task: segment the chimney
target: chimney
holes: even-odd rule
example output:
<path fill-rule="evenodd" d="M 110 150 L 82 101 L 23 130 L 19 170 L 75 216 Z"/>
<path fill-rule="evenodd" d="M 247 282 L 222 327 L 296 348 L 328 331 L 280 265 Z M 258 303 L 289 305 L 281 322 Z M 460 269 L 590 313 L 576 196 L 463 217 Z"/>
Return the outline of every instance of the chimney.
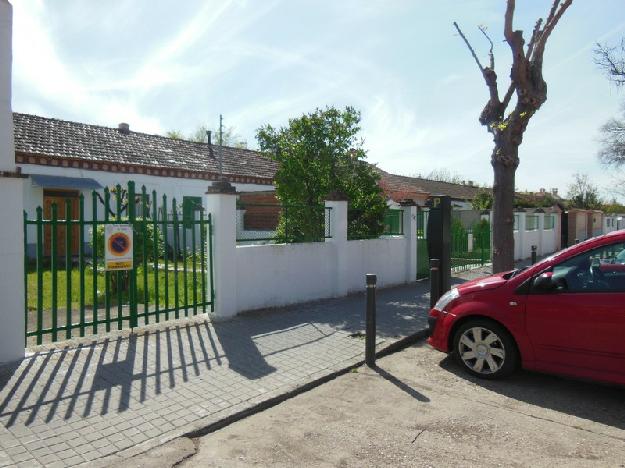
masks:
<path fill-rule="evenodd" d="M 474 185 L 474 181 L 470 180 L 469 179 L 468 184 L 469 186 L 473 187 Z"/>
<path fill-rule="evenodd" d="M 544 194 L 546 192 L 545 188 L 541 188 L 539 189 L 541 194 Z"/>
<path fill-rule="evenodd" d="M 558 194 L 558 188 L 552 188 L 551 191 L 552 195 L 557 196 Z"/>
<path fill-rule="evenodd" d="M 210 147 L 212 144 L 212 132 L 209 130 L 206 131 L 207 137 L 207 142 Z"/>
<path fill-rule="evenodd" d="M 123 122 L 118 125 L 118 132 L 124 135 L 129 135 L 130 131 L 129 124 Z"/>

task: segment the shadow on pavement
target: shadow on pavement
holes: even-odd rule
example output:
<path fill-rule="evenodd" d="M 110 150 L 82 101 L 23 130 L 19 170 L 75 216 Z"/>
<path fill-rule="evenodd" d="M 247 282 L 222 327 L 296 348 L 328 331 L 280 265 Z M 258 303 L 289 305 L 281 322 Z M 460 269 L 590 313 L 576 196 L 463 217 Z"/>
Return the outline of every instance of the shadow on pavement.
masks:
<path fill-rule="evenodd" d="M 550 375 L 526 371 L 519 371 L 508 379 L 495 381 L 476 378 L 464 372 L 450 355 L 441 361 L 440 366 L 446 370 L 465 380 L 469 381 L 489 390 L 513 399 L 544 408 L 600 423 L 620 429 L 625 429 L 625 415 L 623 403 L 625 399 L 625 388 L 586 381 L 582 381 Z"/>
<path fill-rule="evenodd" d="M 431 400 L 427 397 L 414 389 L 393 375 L 381 368 L 377 366 L 374 369 L 380 376 L 394 385 L 409 395 L 413 398 L 421 402 L 430 402 Z"/>
<path fill-rule="evenodd" d="M 285 359 L 297 352 L 314 352 L 299 349 L 322 342 L 319 349 L 341 340 L 350 340 L 349 334 L 363 330 L 365 303 L 364 293 L 343 298 L 326 300 L 243 315 L 231 320 L 212 322 L 203 320 L 163 323 L 141 329 L 130 335 L 105 337 L 98 342 L 86 340 L 61 344 L 55 349 L 40 350 L 17 365 L 0 368 L 0 424 L 8 428 L 17 425 L 31 425 L 99 414 L 120 413 L 156 397 L 194 378 L 210 379 L 219 375 L 211 372 L 226 367 L 240 375 L 240 385 L 261 378 L 277 371 L 266 359 L 279 353 Z M 378 337 L 384 339 L 405 337 L 425 327 L 429 301 L 429 284 L 423 282 L 378 291 L 377 304 Z M 389 374 L 381 373 L 383 377 L 418 399 L 425 398 Z M 323 356 L 315 355 L 310 357 L 323 360 Z"/>

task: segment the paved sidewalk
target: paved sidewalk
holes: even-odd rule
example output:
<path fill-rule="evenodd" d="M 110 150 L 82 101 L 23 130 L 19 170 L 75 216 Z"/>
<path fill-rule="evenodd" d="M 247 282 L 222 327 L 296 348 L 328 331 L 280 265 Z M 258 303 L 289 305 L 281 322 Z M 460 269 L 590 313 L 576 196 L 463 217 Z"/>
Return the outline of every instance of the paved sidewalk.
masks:
<path fill-rule="evenodd" d="M 103 465 L 111 461 L 110 456 L 121 451 L 128 456 L 216 422 L 363 360 L 364 340 L 356 335 L 363 330 L 364 295 L 351 296 L 244 315 L 230 321 L 212 322 L 202 318 L 148 327 L 131 334 L 127 332 L 101 339 L 97 342 L 74 342 L 64 347 L 40 350 L 16 366 L 0 369 L 0 466 L 19 464 L 26 466 L 69 466 L 84 463 Z M 429 297 L 427 281 L 378 291 L 378 349 L 425 329 Z"/>

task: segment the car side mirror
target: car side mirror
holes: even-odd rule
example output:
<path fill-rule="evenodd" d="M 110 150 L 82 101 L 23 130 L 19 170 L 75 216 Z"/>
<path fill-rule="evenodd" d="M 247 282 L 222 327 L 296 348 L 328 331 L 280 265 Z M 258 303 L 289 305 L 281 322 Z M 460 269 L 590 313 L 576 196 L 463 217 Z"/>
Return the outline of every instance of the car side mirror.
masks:
<path fill-rule="evenodd" d="M 536 277 L 535 278 L 533 284 L 533 290 L 540 292 L 549 292 L 555 289 L 556 287 L 552 277 L 554 272 L 546 272 Z"/>

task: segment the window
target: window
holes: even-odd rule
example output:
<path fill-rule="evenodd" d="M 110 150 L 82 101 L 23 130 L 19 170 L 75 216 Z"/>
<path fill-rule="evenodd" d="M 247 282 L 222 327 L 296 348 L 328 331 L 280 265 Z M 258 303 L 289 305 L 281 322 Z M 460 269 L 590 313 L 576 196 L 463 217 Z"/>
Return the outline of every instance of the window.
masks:
<path fill-rule="evenodd" d="M 550 230 L 554 229 L 555 223 L 555 219 L 554 215 L 545 215 L 544 220 L 544 229 L 546 230 Z"/>
<path fill-rule="evenodd" d="M 582 292 L 625 292 L 625 242 L 601 247 L 581 254 L 554 266 L 552 280 L 557 287 L 556 291 L 577 293 Z"/>
<path fill-rule="evenodd" d="M 202 209 L 202 197 L 184 196 L 183 199 L 183 224 L 186 229 L 191 228 L 195 219 L 196 221 L 196 212 Z"/>
<path fill-rule="evenodd" d="M 526 218 L 526 231 L 534 231 L 538 229 L 538 216 L 536 215 L 527 215 Z"/>

